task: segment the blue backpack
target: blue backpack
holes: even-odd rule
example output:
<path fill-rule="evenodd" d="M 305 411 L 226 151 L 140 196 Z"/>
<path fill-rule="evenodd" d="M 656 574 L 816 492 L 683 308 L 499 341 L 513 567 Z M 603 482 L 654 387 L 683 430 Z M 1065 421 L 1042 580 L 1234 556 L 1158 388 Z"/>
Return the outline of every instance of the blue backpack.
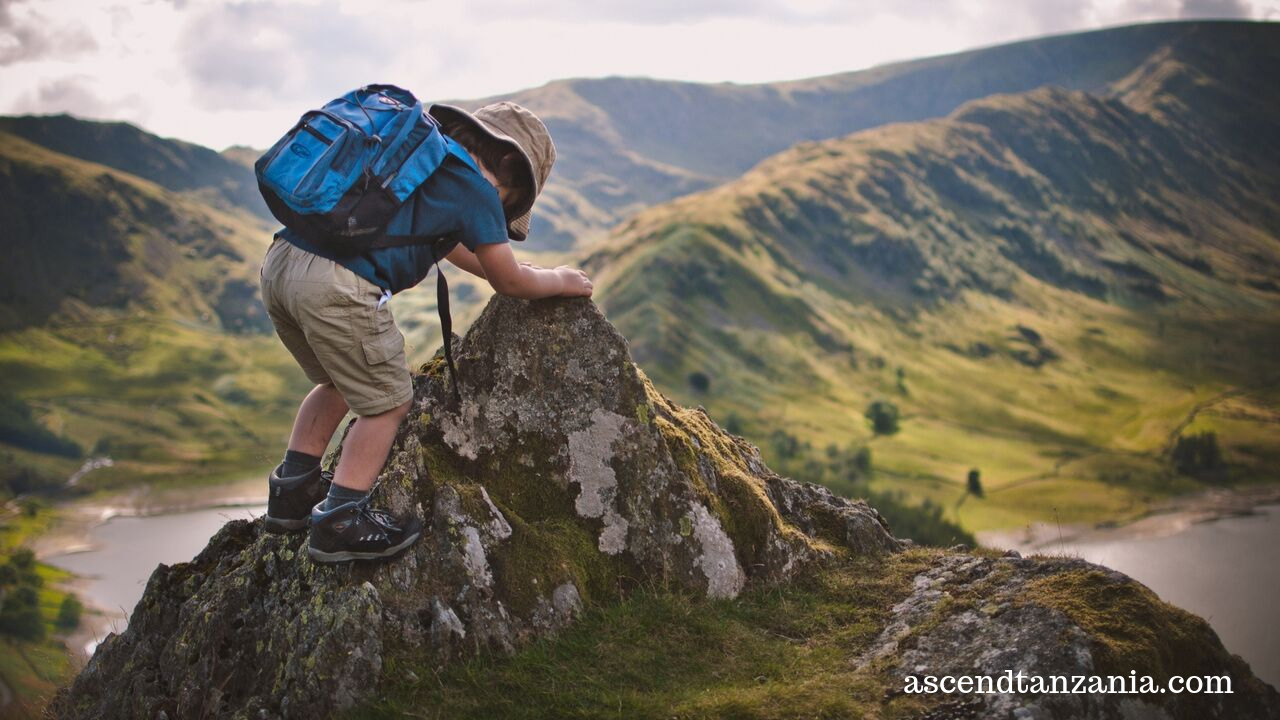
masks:
<path fill-rule="evenodd" d="M 273 215 L 281 222 L 337 256 L 354 255 L 375 247 L 388 247 L 415 241 L 389 242 L 382 232 L 394 214 L 415 190 L 441 165 L 448 149 L 438 125 L 412 93 L 391 85 L 366 85 L 302 115 L 299 121 L 256 162 L 254 168 L 262 195 Z"/>

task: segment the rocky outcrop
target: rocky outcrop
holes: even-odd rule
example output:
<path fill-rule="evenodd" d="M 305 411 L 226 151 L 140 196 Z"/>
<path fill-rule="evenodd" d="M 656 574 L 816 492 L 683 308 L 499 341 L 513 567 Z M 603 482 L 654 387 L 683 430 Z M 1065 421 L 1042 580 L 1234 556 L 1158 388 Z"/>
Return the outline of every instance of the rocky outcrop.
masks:
<path fill-rule="evenodd" d="M 258 522 L 229 522 L 194 561 L 155 570 L 124 634 L 108 636 L 77 680 L 54 701 L 50 713 L 63 718 L 316 718 L 351 705 L 375 692 L 388 658 L 407 654 L 444 664 L 486 649 L 509 652 L 572 621 L 587 604 L 605 602 L 642 585 L 729 599 L 748 587 L 785 581 L 816 560 L 849 553 L 878 554 L 900 549 L 883 519 L 870 506 L 776 475 L 765 466 L 754 446 L 721 430 L 702 409 L 679 408 L 657 392 L 631 359 L 626 342 L 589 300 L 522 301 L 497 297 L 456 344 L 462 401 L 455 400 L 438 356 L 415 377 L 416 400 L 374 491 L 377 504 L 424 518 L 424 538 L 399 560 L 378 565 L 320 566 L 306 557 L 306 535 L 279 536 L 265 533 Z"/>
<path fill-rule="evenodd" d="M 966 553 L 948 553 L 937 558 L 929 569 L 915 576 L 910 593 L 894 605 L 888 622 L 857 662 L 865 671 L 882 665 L 890 692 L 901 693 L 914 679 L 915 687 L 927 687 L 928 678 L 988 677 L 996 692 L 988 694 L 953 693 L 927 716 L 934 718 L 1026 718 L 1144 720 L 1280 717 L 1280 694 L 1255 677 L 1242 659 L 1227 652 L 1206 621 L 1160 600 L 1149 589 L 1120 573 L 1074 558 L 981 557 Z M 1175 676 L 1195 684 L 1212 677 L 1218 692 L 1170 694 L 1168 682 Z"/>
<path fill-rule="evenodd" d="M 307 559 L 304 535 L 265 534 L 258 522 L 232 521 L 191 562 L 155 570 L 124 634 L 109 636 L 76 681 L 56 698 L 49 711 L 56 718 L 320 718 L 375 697 L 407 661 L 439 667 L 484 651 L 511 652 L 572 622 L 587 606 L 613 602 L 636 588 L 663 589 L 710 598 L 732 598 L 746 590 L 784 583 L 823 561 L 826 568 L 853 567 L 855 581 L 873 585 L 909 566 L 873 640 L 847 650 L 852 683 L 896 708 L 910 679 L 931 676 L 1119 676 L 1226 675 L 1233 694 L 999 693 L 920 696 L 910 713 L 932 718 L 1271 718 L 1280 716 L 1280 697 L 1225 650 L 1205 621 L 1158 600 L 1148 589 L 1120 574 L 1076 560 L 901 549 L 874 508 L 771 473 L 751 444 L 722 431 L 702 409 L 679 408 L 658 393 L 632 361 L 626 343 L 589 300 L 521 301 L 496 297 L 462 340 L 457 342 L 461 400 L 454 399 L 441 358 L 429 362 L 415 378 L 416 398 L 375 491 L 379 504 L 422 516 L 426 536 L 401 559 L 381 564 L 322 566 Z"/>

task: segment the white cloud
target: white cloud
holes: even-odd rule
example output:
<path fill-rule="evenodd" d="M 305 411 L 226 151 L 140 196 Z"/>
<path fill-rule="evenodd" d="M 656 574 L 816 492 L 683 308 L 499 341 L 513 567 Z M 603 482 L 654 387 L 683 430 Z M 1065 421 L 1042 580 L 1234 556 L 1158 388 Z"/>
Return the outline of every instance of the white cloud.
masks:
<path fill-rule="evenodd" d="M 730 81 L 747 83 L 808 77 L 1037 36 L 1133 22 L 1207 15 L 1265 17 L 1280 15 L 1280 0 L 1040 0 L 1019 3 L 975 0 L 652 0 L 646 3 L 593 0 L 470 0 L 466 1 L 363 0 L 116 0 L 0 0 L 0 58 L 13 58 L 0 69 L 0 112 L 68 111 L 84 116 L 135 121 L 154 132 L 186 138 L 218 148 L 237 142 L 265 146 L 306 109 L 361 83 L 390 82 L 411 88 L 426 100 L 474 98 L 512 91 L 567 77 L 635 75 L 706 82 Z"/>
<path fill-rule="evenodd" d="M 60 25 L 53 23 L 32 4 L 21 0 L 0 0 L 0 66 L 51 57 L 69 57 L 95 50 L 97 46 L 93 38 L 85 28 L 78 24 Z"/>
<path fill-rule="evenodd" d="M 1185 0 L 1182 4 L 1180 16 L 1186 18 L 1246 18 L 1251 16 L 1252 8 L 1243 0 Z"/>

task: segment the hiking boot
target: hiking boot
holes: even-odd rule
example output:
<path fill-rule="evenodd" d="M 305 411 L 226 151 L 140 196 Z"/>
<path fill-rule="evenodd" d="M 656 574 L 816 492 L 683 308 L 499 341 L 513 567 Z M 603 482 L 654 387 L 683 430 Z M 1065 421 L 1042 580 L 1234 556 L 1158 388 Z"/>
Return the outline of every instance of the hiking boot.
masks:
<path fill-rule="evenodd" d="M 411 545 L 421 537 L 421 522 L 415 517 L 399 518 L 385 511 L 369 508 L 369 495 L 360 500 L 346 503 L 326 512 L 322 510 L 323 504 L 318 504 L 312 509 L 309 548 L 309 556 L 317 562 L 329 563 L 394 557 Z"/>
<path fill-rule="evenodd" d="M 269 478 L 269 496 L 267 512 L 263 520 L 265 531 L 276 533 L 290 532 L 306 528 L 311 519 L 311 509 L 326 496 L 333 476 L 331 472 L 321 470 L 319 466 L 302 475 L 281 477 L 279 473 L 282 466 L 276 466 Z"/>

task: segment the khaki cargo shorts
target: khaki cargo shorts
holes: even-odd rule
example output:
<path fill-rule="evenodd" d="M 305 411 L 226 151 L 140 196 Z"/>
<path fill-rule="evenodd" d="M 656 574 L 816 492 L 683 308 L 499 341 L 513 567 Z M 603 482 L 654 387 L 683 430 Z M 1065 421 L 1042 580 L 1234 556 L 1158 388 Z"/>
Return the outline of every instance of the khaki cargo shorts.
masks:
<path fill-rule="evenodd" d="M 379 307 L 382 289 L 331 260 L 307 252 L 277 237 L 268 251 L 260 274 L 263 301 L 278 335 L 311 381 L 319 385 L 334 385 L 354 413 L 361 416 L 381 414 L 411 400 L 413 388 L 406 362 L 404 337 L 397 328 L 387 303 Z"/>

